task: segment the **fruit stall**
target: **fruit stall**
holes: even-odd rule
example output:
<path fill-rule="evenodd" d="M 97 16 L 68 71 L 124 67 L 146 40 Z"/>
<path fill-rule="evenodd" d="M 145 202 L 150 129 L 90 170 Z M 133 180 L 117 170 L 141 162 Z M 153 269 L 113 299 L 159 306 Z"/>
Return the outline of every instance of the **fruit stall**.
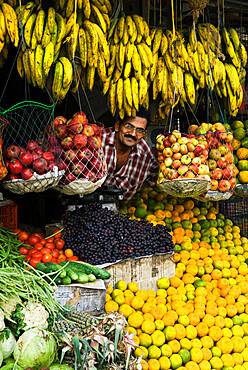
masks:
<path fill-rule="evenodd" d="M 55 0 L 50 2 L 5 0 L 0 3 L 0 74 L 1 78 L 0 137 L 0 369 L 31 370 L 118 370 L 248 370 L 248 101 L 247 92 L 248 2 L 204 0 L 203 1 Z M 145 184 L 129 199 L 124 190 L 104 186 L 108 177 L 108 160 L 104 154 L 104 130 L 114 125 L 117 118 L 135 117 L 141 108 L 148 111 L 151 121 L 145 136 L 158 166 L 158 175 L 153 187 Z"/>

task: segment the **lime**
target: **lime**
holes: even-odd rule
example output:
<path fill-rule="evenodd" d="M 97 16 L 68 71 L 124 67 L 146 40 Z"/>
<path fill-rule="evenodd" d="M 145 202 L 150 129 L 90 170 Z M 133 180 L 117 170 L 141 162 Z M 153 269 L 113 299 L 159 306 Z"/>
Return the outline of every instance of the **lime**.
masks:
<path fill-rule="evenodd" d="M 189 351 L 186 349 L 181 349 L 178 353 L 182 359 L 183 364 L 185 364 L 189 361 L 190 361 L 191 358 L 190 351 Z"/>
<path fill-rule="evenodd" d="M 168 289 L 170 285 L 170 282 L 168 278 L 167 277 L 163 277 L 161 278 L 157 281 L 157 285 L 159 289 Z"/>
<path fill-rule="evenodd" d="M 182 366 L 182 362 L 183 364 L 181 356 L 178 354 L 172 354 L 171 358 L 170 356 L 171 367 L 172 369 L 176 369 L 181 366 Z"/>
<path fill-rule="evenodd" d="M 147 212 L 145 208 L 141 206 L 138 206 L 136 209 L 134 215 L 135 213 L 135 217 L 140 218 L 144 218 L 146 216 Z"/>

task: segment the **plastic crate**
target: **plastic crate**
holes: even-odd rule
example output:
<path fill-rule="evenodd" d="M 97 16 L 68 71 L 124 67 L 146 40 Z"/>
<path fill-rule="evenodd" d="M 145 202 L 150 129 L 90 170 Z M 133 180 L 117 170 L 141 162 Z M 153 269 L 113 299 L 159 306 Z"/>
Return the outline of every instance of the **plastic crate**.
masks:
<path fill-rule="evenodd" d="M 7 204 L 1 205 L 1 201 L 0 204 L 0 222 L 4 227 L 9 228 L 17 228 L 17 205 L 12 201 L 11 201 Z"/>
<path fill-rule="evenodd" d="M 226 201 L 220 202 L 219 203 L 219 212 L 223 214 L 227 218 L 231 219 L 234 223 L 236 225 L 240 227 L 241 232 L 243 236 L 247 237 L 248 235 L 248 198 L 233 198 L 235 199 L 230 199 Z"/>

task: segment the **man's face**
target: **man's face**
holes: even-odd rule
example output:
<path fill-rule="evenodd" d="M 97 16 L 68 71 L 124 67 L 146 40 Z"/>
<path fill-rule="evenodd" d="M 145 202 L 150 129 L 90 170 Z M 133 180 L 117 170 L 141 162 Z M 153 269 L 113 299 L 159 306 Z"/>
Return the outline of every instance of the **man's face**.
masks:
<path fill-rule="evenodd" d="M 115 124 L 115 131 L 117 135 L 118 139 L 122 145 L 129 147 L 133 147 L 134 146 L 144 137 L 146 133 L 147 119 L 145 118 L 140 117 L 136 116 L 135 118 L 131 117 L 126 118 L 123 122 L 122 120 L 122 122 L 118 120 Z"/>

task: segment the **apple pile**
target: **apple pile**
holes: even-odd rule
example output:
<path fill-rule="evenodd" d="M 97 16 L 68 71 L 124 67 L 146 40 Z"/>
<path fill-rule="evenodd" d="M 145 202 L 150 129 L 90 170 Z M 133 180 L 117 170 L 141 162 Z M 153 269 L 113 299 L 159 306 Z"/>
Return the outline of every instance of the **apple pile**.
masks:
<path fill-rule="evenodd" d="M 162 182 L 164 179 L 171 180 L 182 178 L 206 178 L 209 172 L 209 169 L 207 165 L 208 151 L 208 146 L 204 135 L 197 138 L 189 135 L 185 135 L 176 130 L 175 129 L 172 133 L 166 136 L 159 134 L 156 139 L 156 147 L 158 156 L 159 168 L 159 177 L 158 182 Z"/>
<path fill-rule="evenodd" d="M 206 138 L 208 145 L 209 150 L 208 159 L 207 163 L 210 171 L 209 174 L 211 181 L 211 191 L 217 191 L 224 192 L 229 191 L 235 188 L 236 184 L 236 180 L 234 176 L 235 172 L 234 158 L 232 153 L 233 151 L 232 145 L 233 135 L 225 130 L 224 124 L 219 123 L 212 124 L 208 124 L 208 131 L 206 134 Z M 198 126 L 190 126 L 189 132 L 193 134 L 199 129 Z"/>
<path fill-rule="evenodd" d="M 61 170 L 65 170 L 65 167 L 63 163 L 60 158 L 61 154 L 61 149 L 57 146 L 57 142 L 55 137 L 50 134 L 48 138 L 48 142 L 43 140 L 29 140 L 26 144 L 25 148 L 21 146 L 15 145 L 11 145 L 5 148 L 3 152 L 3 156 L 5 165 L 8 171 L 8 173 L 4 181 L 11 181 L 16 179 L 29 180 L 34 174 L 42 175 L 50 171 L 53 172 L 56 165 L 59 171 Z"/>
<path fill-rule="evenodd" d="M 94 182 L 103 176 L 105 171 L 104 160 L 101 145 L 101 133 L 103 125 L 95 123 L 89 123 L 85 113 L 80 111 L 75 113 L 71 119 L 67 120 L 65 117 L 61 116 L 56 117 L 51 123 L 51 127 L 55 130 L 55 135 L 62 152 L 62 159 L 66 170 L 65 175 L 62 180 L 62 183 L 67 184 L 77 179 L 87 179 Z"/>

